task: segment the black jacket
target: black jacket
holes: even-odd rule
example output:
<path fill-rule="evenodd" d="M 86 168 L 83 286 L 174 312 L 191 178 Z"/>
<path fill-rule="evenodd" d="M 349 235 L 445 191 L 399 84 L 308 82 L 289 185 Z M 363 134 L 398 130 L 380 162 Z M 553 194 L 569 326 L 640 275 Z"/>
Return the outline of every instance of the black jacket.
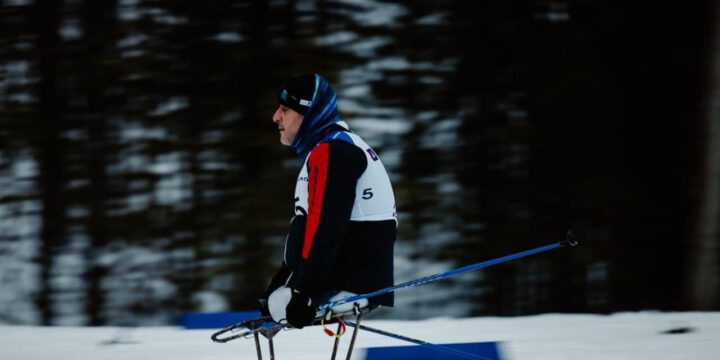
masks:
<path fill-rule="evenodd" d="M 310 152 L 298 179 L 295 201 L 295 214 L 287 236 L 284 257 L 281 267 L 268 288 L 266 296 L 279 286 L 286 285 L 310 296 L 316 305 L 326 293 L 344 290 L 359 294 L 372 292 L 393 285 L 393 248 L 397 233 L 397 227 L 392 190 L 387 174 L 377 156 L 358 136 L 340 129 L 334 129 Z M 369 299 L 372 305 L 393 306 L 393 293 Z"/>

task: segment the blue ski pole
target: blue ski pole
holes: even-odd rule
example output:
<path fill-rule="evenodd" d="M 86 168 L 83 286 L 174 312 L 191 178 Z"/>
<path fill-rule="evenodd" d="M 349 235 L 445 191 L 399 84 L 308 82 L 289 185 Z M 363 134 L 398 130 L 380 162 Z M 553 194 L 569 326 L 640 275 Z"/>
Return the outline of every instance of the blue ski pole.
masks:
<path fill-rule="evenodd" d="M 571 231 L 568 231 L 564 240 L 554 243 L 536 248 L 512 254 L 470 265 L 414 280 L 385 288 L 369 293 L 356 295 L 335 301 L 330 302 L 320 305 L 318 309 L 322 310 L 364 299 L 370 298 L 410 287 L 421 285 L 467 272 L 489 267 L 495 265 L 520 258 L 566 246 L 576 246 L 577 244 L 572 235 Z"/>

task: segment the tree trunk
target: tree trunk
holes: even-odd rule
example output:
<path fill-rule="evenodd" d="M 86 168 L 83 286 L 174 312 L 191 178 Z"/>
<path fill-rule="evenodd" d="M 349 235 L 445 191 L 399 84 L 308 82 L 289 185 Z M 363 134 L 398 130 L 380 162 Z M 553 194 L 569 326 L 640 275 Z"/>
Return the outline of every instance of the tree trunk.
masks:
<path fill-rule="evenodd" d="M 116 1 L 106 1 L 100 2 L 87 0 L 82 5 L 81 10 L 84 32 L 80 53 L 80 62 L 87 73 L 80 75 L 81 94 L 87 98 L 87 104 L 84 108 L 89 139 L 86 144 L 87 148 L 88 179 L 90 183 L 85 202 L 89 210 L 89 216 L 87 226 L 90 243 L 84 253 L 86 268 L 84 276 L 86 297 L 85 309 L 87 325 L 98 326 L 107 323 L 104 315 L 105 295 L 101 285 L 107 273 L 107 268 L 98 262 L 99 255 L 108 242 L 107 223 L 108 178 L 107 169 L 110 156 L 109 149 L 111 138 L 109 132 L 108 117 L 111 113 L 107 96 L 104 91 L 108 85 L 116 83 L 111 70 L 106 64 L 113 55 L 114 45 L 117 41 L 116 30 L 116 10 L 117 6 Z"/>
<path fill-rule="evenodd" d="M 33 27 L 37 34 L 37 47 L 36 62 L 39 75 L 38 96 L 37 135 L 33 143 L 39 165 L 39 177 L 38 184 L 42 206 L 42 224 L 39 260 L 40 272 L 40 289 L 36 301 L 43 325 L 51 325 L 54 317 L 52 298 L 53 291 L 51 278 L 54 257 L 65 238 L 66 229 L 63 221 L 66 206 L 63 192 L 65 180 L 64 159 L 62 152 L 62 102 L 59 97 L 58 86 L 59 74 L 58 65 L 60 48 L 58 34 L 60 13 L 58 1 L 44 1 L 36 3 L 33 14 Z"/>
<path fill-rule="evenodd" d="M 710 56 L 708 94 L 706 102 L 706 114 L 705 127 L 703 132 L 705 137 L 703 150 L 704 158 L 702 165 L 699 194 L 699 209 L 691 258 L 691 301 L 692 307 L 698 310 L 707 310 L 716 309 L 720 304 L 718 300 L 718 288 L 720 284 L 718 262 L 720 247 L 720 77 L 720 22 L 716 17 L 712 19 L 711 40 L 708 48 Z M 710 6 L 717 11 L 718 5 Z"/>

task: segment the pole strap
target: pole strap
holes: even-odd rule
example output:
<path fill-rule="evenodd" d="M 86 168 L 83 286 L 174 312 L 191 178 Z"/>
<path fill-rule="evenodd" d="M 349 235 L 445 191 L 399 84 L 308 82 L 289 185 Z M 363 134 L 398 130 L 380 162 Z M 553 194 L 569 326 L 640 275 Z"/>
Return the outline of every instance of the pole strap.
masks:
<path fill-rule="evenodd" d="M 339 329 L 337 333 L 326 327 L 326 326 L 324 322 L 324 316 L 321 320 L 321 324 L 326 335 L 338 338 L 338 339 L 346 333 L 346 324 L 344 320 L 340 317 L 339 316 L 335 318 L 337 318 L 339 326 Z"/>

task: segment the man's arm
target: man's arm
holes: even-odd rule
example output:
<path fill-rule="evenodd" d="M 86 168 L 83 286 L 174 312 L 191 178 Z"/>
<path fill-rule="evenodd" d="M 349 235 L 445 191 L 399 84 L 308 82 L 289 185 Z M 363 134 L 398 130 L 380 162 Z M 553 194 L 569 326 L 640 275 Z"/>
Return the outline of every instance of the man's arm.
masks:
<path fill-rule="evenodd" d="M 348 227 L 355 199 L 357 181 L 367 167 L 367 161 L 363 151 L 352 144 L 342 141 L 331 141 L 318 145 L 311 153 L 308 162 L 308 213 L 295 289 L 311 298 L 318 296 L 325 289 L 344 237 Z"/>

